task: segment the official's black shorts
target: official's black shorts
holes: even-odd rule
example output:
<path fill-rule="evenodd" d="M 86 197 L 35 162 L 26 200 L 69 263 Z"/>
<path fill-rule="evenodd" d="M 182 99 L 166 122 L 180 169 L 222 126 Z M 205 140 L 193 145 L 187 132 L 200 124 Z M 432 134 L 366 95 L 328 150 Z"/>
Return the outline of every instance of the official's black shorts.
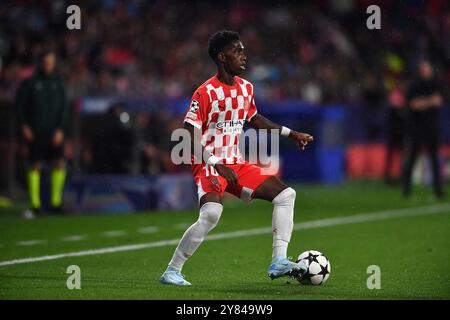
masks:
<path fill-rule="evenodd" d="M 51 161 L 55 160 L 62 159 L 64 155 L 63 149 L 63 144 L 58 146 L 54 146 L 52 142 L 54 136 L 50 135 L 41 135 L 36 137 L 33 141 L 29 143 L 29 162 L 33 163 L 41 161 Z"/>

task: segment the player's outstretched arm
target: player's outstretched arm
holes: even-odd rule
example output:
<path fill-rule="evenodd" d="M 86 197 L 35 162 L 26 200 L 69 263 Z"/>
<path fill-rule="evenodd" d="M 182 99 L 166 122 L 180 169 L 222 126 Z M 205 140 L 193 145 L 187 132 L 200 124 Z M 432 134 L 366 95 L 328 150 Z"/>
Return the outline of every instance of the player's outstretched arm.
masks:
<path fill-rule="evenodd" d="M 200 157 L 204 157 L 204 159 L 207 163 L 211 165 L 216 169 L 217 173 L 226 179 L 228 184 L 231 186 L 235 185 L 238 181 L 237 175 L 233 169 L 227 167 L 222 164 L 217 162 L 217 158 L 206 151 L 204 149 L 200 142 L 201 133 L 199 129 L 195 128 L 192 124 L 185 122 L 183 127 L 190 132 L 191 140 L 191 154 L 195 155 L 196 158 Z M 201 154 L 196 154 L 196 150 L 201 151 Z"/>
<path fill-rule="evenodd" d="M 282 135 L 288 137 L 295 142 L 299 149 L 304 150 L 309 142 L 313 141 L 313 136 L 309 134 L 305 133 L 298 132 L 287 128 L 275 123 L 268 119 L 258 113 L 250 120 L 249 124 L 255 128 L 272 130 L 276 129 L 280 131 Z"/>

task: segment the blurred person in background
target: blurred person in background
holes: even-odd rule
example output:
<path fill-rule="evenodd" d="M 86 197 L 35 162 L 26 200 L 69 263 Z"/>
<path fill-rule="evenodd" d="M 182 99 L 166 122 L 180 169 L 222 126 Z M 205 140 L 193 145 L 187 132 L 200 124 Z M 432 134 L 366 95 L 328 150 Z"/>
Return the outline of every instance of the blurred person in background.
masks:
<path fill-rule="evenodd" d="M 394 166 L 397 162 L 395 160 L 403 149 L 404 139 L 404 112 L 405 100 L 403 84 L 401 80 L 397 80 L 390 89 L 387 95 L 388 104 L 389 108 L 387 114 L 388 121 L 387 134 L 386 159 L 385 160 L 385 183 L 390 184 L 399 183 L 398 174 L 398 167 L 394 168 Z"/>
<path fill-rule="evenodd" d="M 133 134 L 129 122 L 129 115 L 125 112 L 122 103 L 115 103 L 109 107 L 107 112 L 103 117 L 100 125 L 98 134 L 93 139 L 92 158 L 93 156 L 93 173 L 112 174 L 126 174 L 131 172 L 129 166 L 131 158 L 131 152 L 133 145 Z"/>
<path fill-rule="evenodd" d="M 438 156 L 439 144 L 439 129 L 438 125 L 439 115 L 439 110 L 443 105 L 443 98 L 440 86 L 434 75 L 433 65 L 427 60 L 422 60 L 419 64 L 419 78 L 412 83 L 409 88 L 407 94 L 407 121 L 405 145 L 406 156 L 403 168 L 403 195 L 408 197 L 411 193 L 411 176 L 414 165 L 422 146 L 426 146 L 431 159 L 433 176 L 433 186 L 435 195 L 440 198 L 444 196 L 442 188 Z"/>
<path fill-rule="evenodd" d="M 381 81 L 375 73 L 369 72 L 365 77 L 363 83 L 363 88 L 362 92 L 364 104 L 365 112 L 363 113 L 364 119 L 365 124 L 364 125 L 367 131 L 367 135 L 371 140 L 375 141 L 380 140 L 383 129 L 384 100 L 383 102 L 384 92 L 382 86 L 380 85 Z"/>
<path fill-rule="evenodd" d="M 168 138 L 170 134 L 167 130 L 168 123 L 159 113 L 155 112 L 150 113 L 146 112 L 143 112 L 137 115 L 137 123 L 138 127 L 137 134 L 138 147 L 140 151 L 139 157 L 140 161 L 140 170 L 141 174 L 157 175 L 166 171 L 164 160 L 164 154 L 169 152 Z"/>
<path fill-rule="evenodd" d="M 16 109 L 21 133 L 28 145 L 29 157 L 29 169 L 27 174 L 28 190 L 32 210 L 24 213 L 24 218 L 32 218 L 41 211 L 40 183 L 41 177 L 42 161 L 50 161 L 52 166 L 51 175 L 51 212 L 62 212 L 62 201 L 63 191 L 66 174 L 63 148 L 64 138 L 64 122 L 67 111 L 67 102 L 64 83 L 62 78 L 56 71 L 56 54 L 52 51 L 44 51 L 40 57 L 38 68 L 35 74 L 22 82 L 16 96 Z"/>

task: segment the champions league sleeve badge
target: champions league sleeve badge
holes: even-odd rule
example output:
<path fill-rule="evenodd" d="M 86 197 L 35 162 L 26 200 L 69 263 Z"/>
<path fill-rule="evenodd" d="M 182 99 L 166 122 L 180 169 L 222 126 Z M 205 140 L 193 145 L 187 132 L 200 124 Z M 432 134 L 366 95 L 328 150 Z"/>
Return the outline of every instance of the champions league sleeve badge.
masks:
<path fill-rule="evenodd" d="M 191 103 L 190 107 L 190 111 L 193 112 L 195 112 L 199 110 L 200 106 L 198 101 L 197 100 L 193 100 Z"/>

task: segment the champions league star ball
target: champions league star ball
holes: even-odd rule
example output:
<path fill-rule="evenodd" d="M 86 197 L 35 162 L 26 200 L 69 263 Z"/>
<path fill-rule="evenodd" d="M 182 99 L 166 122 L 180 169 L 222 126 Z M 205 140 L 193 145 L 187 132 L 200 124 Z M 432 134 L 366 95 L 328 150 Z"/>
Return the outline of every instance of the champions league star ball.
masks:
<path fill-rule="evenodd" d="M 296 277 L 299 282 L 306 285 L 320 285 L 327 281 L 329 277 L 331 270 L 331 266 L 329 261 L 321 252 L 313 250 L 309 250 L 304 252 L 299 255 L 296 261 L 297 263 L 300 262 L 304 263 L 307 267 L 307 271 L 304 275 L 300 277 Z"/>

